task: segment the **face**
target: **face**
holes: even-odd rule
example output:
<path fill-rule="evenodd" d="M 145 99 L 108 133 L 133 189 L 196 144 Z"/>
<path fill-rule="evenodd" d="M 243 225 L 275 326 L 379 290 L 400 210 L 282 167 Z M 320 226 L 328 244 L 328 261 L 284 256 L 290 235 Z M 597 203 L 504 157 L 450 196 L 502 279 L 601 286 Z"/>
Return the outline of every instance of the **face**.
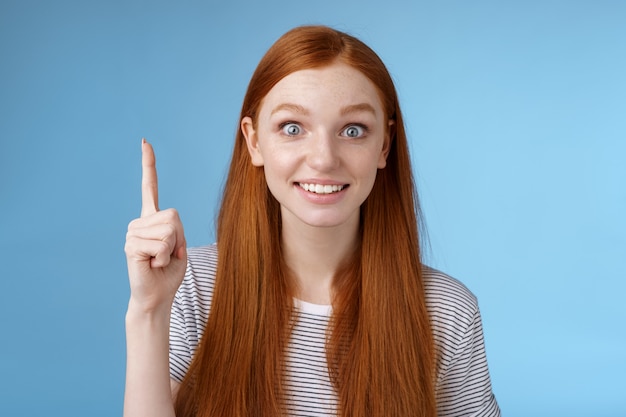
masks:
<path fill-rule="evenodd" d="M 241 126 L 254 165 L 263 167 L 269 189 L 280 204 L 284 226 L 340 227 L 344 225 L 358 226 L 359 209 L 372 189 L 378 169 L 384 168 L 390 144 L 390 131 L 377 90 L 373 83 L 359 71 L 345 64 L 336 63 L 325 67 L 294 72 L 279 81 L 263 99 L 256 122 L 247 117 L 242 120 Z"/>

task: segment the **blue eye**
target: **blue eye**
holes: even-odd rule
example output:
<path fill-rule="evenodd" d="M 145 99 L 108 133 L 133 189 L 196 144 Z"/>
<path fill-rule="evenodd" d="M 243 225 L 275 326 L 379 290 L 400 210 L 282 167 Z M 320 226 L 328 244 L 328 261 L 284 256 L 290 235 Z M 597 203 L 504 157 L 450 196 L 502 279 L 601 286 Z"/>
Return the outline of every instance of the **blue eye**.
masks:
<path fill-rule="evenodd" d="M 281 129 L 283 133 L 289 136 L 296 136 L 300 134 L 301 132 L 301 127 L 297 124 L 292 122 L 288 122 L 281 125 Z"/>
<path fill-rule="evenodd" d="M 350 138 L 356 138 L 364 136 L 367 130 L 364 126 L 358 125 L 349 125 L 349 126 L 345 128 L 342 132 L 344 136 L 346 136 Z"/>

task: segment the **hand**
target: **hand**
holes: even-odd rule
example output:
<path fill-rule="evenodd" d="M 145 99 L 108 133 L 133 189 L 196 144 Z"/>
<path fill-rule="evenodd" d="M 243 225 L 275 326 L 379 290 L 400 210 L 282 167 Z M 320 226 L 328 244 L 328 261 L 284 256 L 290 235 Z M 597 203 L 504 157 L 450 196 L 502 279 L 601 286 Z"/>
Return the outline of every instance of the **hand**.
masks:
<path fill-rule="evenodd" d="M 175 294 L 183 279 L 187 262 L 186 243 L 182 224 L 176 210 L 170 209 L 160 211 L 158 207 L 158 187 L 155 157 L 152 146 L 144 139 L 142 143 L 142 205 L 140 218 L 131 221 L 128 227 L 125 248 L 131 292 L 129 308 L 132 304 L 144 312 L 153 312 L 162 308 L 170 309 Z"/>

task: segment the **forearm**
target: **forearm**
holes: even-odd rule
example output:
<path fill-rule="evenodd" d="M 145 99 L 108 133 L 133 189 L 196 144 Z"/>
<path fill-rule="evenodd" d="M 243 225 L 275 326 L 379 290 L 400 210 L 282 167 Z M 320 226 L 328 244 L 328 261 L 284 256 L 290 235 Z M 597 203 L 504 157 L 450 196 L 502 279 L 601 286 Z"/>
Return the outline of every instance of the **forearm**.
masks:
<path fill-rule="evenodd" d="M 133 306 L 131 301 L 126 317 L 127 358 L 126 381 L 124 405 L 124 417 L 175 417 L 170 383 L 169 366 L 169 309 L 163 309 L 157 312 L 143 312 Z"/>

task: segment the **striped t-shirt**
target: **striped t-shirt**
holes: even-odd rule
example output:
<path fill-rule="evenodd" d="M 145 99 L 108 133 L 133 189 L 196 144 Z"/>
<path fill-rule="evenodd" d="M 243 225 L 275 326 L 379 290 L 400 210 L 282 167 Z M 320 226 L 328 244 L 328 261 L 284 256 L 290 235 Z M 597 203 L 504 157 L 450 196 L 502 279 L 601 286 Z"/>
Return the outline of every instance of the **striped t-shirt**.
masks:
<path fill-rule="evenodd" d="M 438 417 L 472 416 L 477 417 L 500 417 L 500 411 L 492 390 L 485 352 L 481 318 L 475 296 L 460 282 L 434 269 L 424 268 L 424 278 L 427 305 L 431 320 L 437 354 L 437 374 L 436 393 Z M 329 377 L 325 353 L 326 334 L 332 307 L 313 304 L 297 300 L 295 305 L 299 312 L 286 353 L 286 373 L 284 383 L 286 395 L 283 405 L 286 414 L 293 416 L 336 416 L 337 398 Z M 172 379 L 180 382 L 187 371 L 205 328 L 210 308 L 217 265 L 217 249 L 216 245 L 188 249 L 188 264 L 184 280 L 177 292 L 172 308 L 170 330 L 170 374 Z"/>

